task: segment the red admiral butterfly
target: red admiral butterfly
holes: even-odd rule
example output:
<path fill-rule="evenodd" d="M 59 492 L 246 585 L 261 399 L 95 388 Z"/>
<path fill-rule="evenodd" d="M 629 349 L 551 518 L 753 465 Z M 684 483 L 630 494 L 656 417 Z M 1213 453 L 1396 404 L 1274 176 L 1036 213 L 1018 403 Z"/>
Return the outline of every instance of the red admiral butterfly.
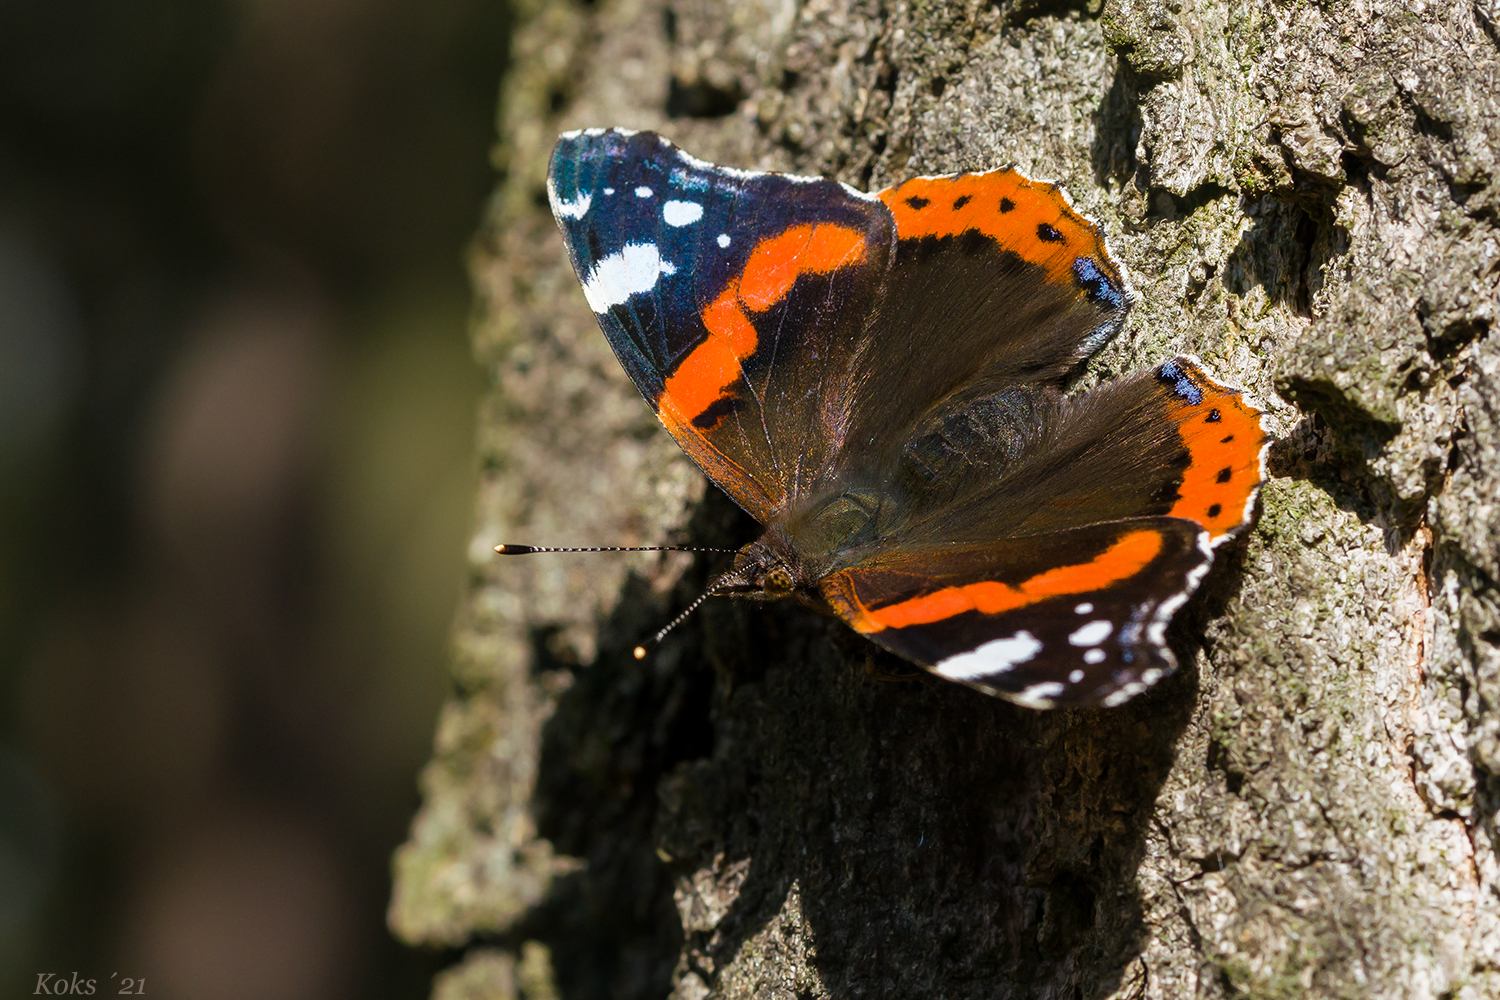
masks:
<path fill-rule="evenodd" d="M 621 363 L 670 433 L 709 478 L 766 527 L 709 592 L 769 599 L 790 596 L 841 619 L 872 641 L 945 677 L 1030 707 L 1119 705 L 1175 669 L 1163 636 L 1170 617 L 1202 580 L 1217 546 L 1246 526 L 1265 473 L 1261 412 L 1238 391 L 1215 382 L 1194 358 L 1177 357 L 1146 373 L 1071 395 L 1061 389 L 1121 329 L 1132 300 L 1124 270 L 1108 253 L 1099 227 L 1073 210 L 1058 186 L 1031 181 L 1014 170 L 913 179 L 873 195 L 825 179 L 735 170 L 699 161 L 652 133 L 587 128 L 559 138 L 547 175 L 550 203 L 587 300 Z"/>

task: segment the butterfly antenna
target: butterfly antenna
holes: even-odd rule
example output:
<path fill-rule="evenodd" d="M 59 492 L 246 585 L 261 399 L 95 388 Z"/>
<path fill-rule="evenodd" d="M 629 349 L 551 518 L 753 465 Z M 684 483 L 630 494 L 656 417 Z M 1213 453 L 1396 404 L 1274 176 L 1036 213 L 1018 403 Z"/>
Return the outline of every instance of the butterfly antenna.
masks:
<path fill-rule="evenodd" d="M 636 660 L 645 659 L 649 648 L 657 645 L 675 628 L 685 620 L 706 600 L 721 593 L 723 588 L 729 585 L 745 583 L 743 577 L 739 573 L 729 572 L 717 577 L 701 595 L 696 598 L 690 605 L 645 643 L 634 647 L 633 654 Z"/>
<path fill-rule="evenodd" d="M 738 550 L 718 548 L 675 546 L 644 546 L 634 547 L 612 546 L 584 547 L 550 547 L 503 543 L 494 546 L 494 552 L 503 555 L 521 555 L 543 553 L 672 551 L 714 553 L 731 553 Z"/>
<path fill-rule="evenodd" d="M 680 551 L 682 552 L 731 554 L 740 551 L 736 549 L 660 545 L 652 546 L 547 547 L 520 544 L 502 543 L 494 546 L 494 551 L 501 555 L 524 555 L 542 553 Z M 658 645 L 665 636 L 685 620 L 707 599 L 720 593 L 726 586 L 745 583 L 741 575 L 730 571 L 715 579 L 703 593 L 665 627 L 660 630 L 645 644 L 636 646 L 632 653 L 637 660 L 646 658 L 648 647 Z"/>

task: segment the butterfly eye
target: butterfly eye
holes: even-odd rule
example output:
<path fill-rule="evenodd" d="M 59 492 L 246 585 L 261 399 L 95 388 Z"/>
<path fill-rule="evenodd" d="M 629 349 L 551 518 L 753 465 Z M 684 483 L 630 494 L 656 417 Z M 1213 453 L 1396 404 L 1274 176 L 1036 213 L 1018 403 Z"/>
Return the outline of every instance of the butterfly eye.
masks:
<path fill-rule="evenodd" d="M 769 597 L 775 598 L 784 597 L 795 589 L 795 582 L 790 572 L 784 566 L 773 566 L 767 572 L 763 581 L 764 592 Z"/>

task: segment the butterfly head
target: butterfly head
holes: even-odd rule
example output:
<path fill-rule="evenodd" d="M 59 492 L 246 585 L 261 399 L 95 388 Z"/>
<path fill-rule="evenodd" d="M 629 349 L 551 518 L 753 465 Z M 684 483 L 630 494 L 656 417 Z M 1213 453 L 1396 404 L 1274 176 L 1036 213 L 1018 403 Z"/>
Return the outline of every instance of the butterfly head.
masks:
<path fill-rule="evenodd" d="M 807 582 L 795 554 L 778 532 L 771 531 L 739 551 L 730 571 L 712 585 L 711 590 L 716 594 L 741 597 L 757 600 L 778 600 L 791 595 Z"/>
<path fill-rule="evenodd" d="M 654 635 L 648 645 L 635 646 L 634 657 L 642 660 L 647 654 L 649 645 L 654 646 L 686 619 L 709 597 L 734 596 L 758 600 L 776 600 L 797 592 L 802 583 L 797 573 L 795 555 L 787 547 L 787 543 L 772 531 L 737 553 L 731 569 L 710 583 L 706 590 L 672 621 Z"/>

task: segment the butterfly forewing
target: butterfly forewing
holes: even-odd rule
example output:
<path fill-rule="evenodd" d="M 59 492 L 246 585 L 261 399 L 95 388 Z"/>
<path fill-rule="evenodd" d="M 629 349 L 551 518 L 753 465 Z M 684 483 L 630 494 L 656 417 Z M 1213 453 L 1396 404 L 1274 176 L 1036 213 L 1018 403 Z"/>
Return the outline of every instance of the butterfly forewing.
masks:
<path fill-rule="evenodd" d="M 822 179 L 726 170 L 692 158 L 656 135 L 618 130 L 584 130 L 560 138 L 549 169 L 549 197 L 586 296 L 624 368 L 678 442 L 717 484 L 762 522 L 827 478 L 847 423 L 849 397 L 847 371 L 888 266 L 895 236 L 890 214 L 878 200 Z"/>

